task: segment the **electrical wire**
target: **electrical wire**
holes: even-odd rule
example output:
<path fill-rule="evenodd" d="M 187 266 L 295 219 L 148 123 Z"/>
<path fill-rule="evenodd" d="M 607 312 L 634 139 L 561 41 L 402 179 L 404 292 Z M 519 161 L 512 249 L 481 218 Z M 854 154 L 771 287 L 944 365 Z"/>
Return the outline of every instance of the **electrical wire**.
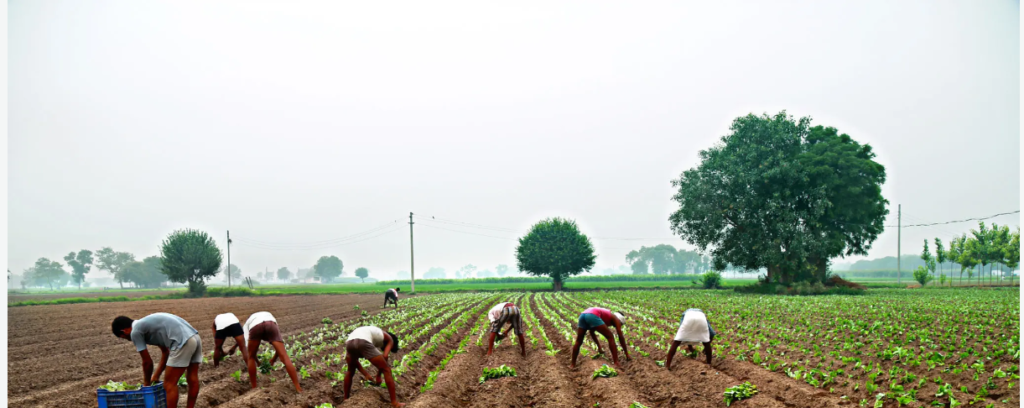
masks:
<path fill-rule="evenodd" d="M 1005 215 L 1016 214 L 1021 212 L 1019 210 L 1014 211 L 996 214 L 985 217 L 969 218 L 961 220 L 957 220 L 941 222 L 927 223 L 904 225 L 900 228 L 927 227 L 950 224 L 966 222 L 973 221 L 980 221 L 989 219 Z M 895 225 L 888 225 L 885 227 L 898 227 Z"/>
<path fill-rule="evenodd" d="M 524 235 L 529 232 L 521 230 L 502 227 L 498 227 L 459 221 L 431 216 L 428 218 L 421 218 L 417 216 L 416 219 L 420 221 L 427 221 L 437 223 L 442 223 L 448 225 L 472 228 L 484 229 L 505 232 L 511 232 Z M 680 238 L 640 238 L 618 237 L 589 237 L 595 240 L 610 240 L 633 241 L 656 241 L 677 240 Z"/>

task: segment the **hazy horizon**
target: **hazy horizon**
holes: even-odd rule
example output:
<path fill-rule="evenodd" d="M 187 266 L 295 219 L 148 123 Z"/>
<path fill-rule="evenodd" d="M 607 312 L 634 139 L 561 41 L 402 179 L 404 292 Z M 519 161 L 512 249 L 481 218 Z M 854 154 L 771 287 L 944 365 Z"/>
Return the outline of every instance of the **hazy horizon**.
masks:
<path fill-rule="evenodd" d="M 374 279 L 409 269 L 409 212 L 415 212 L 415 275 L 439 265 L 450 274 L 465 263 L 493 271 L 496 264 L 514 265 L 515 238 L 540 219 L 553 216 L 575 219 L 596 244 L 597 270 L 622 265 L 627 251 L 661 243 L 693 249 L 670 232 L 668 217 L 676 208 L 670 181 L 698 163 L 698 152 L 714 145 L 737 116 L 787 111 L 871 145 L 889 175 L 882 191 L 891 204 L 886 226 L 897 223 L 897 204 L 902 204 L 904 225 L 981 217 L 1020 209 L 1020 3 L 935 1 L 819 3 L 513 3 L 406 4 L 250 3 L 29 2 L 9 1 L 8 269 L 18 275 L 42 256 L 62 263 L 67 252 L 108 246 L 143 257 L 159 255 L 159 242 L 176 228 L 197 228 L 212 234 L 223 251 L 227 229 L 232 235 L 231 261 L 246 275 L 267 269 L 309 267 L 323 254 L 341 257 L 346 277 L 366 266 Z M 902 230 L 902 254 L 919 253 L 923 239 L 948 238 L 978 226 L 972 222 Z M 866 258 L 896 256 L 896 228 L 886 228 Z M 984 221 L 1018 227 L 1019 213 Z M 337 239 L 373 230 L 343 243 Z M 94 269 L 85 279 L 107 276 Z"/>

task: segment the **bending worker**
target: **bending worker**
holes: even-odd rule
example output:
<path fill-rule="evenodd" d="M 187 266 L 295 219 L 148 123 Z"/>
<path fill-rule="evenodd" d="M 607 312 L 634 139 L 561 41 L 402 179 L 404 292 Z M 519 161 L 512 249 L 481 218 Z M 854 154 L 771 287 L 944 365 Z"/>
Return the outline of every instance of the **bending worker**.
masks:
<path fill-rule="evenodd" d="M 576 360 L 579 353 L 579 349 L 583 342 L 588 331 L 592 339 L 597 345 L 599 354 L 603 354 L 599 341 L 594 333 L 597 332 L 602 334 L 608 341 L 614 364 L 617 368 L 622 368 L 618 360 L 618 354 L 614 339 L 614 335 L 609 326 L 615 327 L 617 333 L 627 361 L 630 359 L 628 351 L 627 344 L 622 331 L 622 325 L 625 318 L 623 314 L 619 313 L 614 313 L 607 309 L 592 307 L 587 309 L 580 315 L 576 331 L 577 337 L 574 343 L 573 348 L 570 368 L 575 368 Z"/>
<path fill-rule="evenodd" d="M 513 330 L 519 341 L 522 357 L 526 356 L 525 340 L 523 334 L 521 311 L 514 303 L 508 302 L 502 302 L 493 307 L 488 313 L 488 317 L 491 323 L 487 356 L 491 355 L 496 338 L 499 342 L 508 335 L 508 332 Z M 499 333 L 506 322 L 511 327 L 503 334 Z"/>
<path fill-rule="evenodd" d="M 675 336 L 666 360 L 666 369 L 671 369 L 672 361 L 677 349 L 681 345 L 685 345 L 689 353 L 695 353 L 693 346 L 697 344 L 702 344 L 707 364 L 711 365 L 712 355 L 712 349 L 711 344 L 716 334 L 703 311 L 695 308 L 685 310 L 680 321 L 680 326 Z"/>

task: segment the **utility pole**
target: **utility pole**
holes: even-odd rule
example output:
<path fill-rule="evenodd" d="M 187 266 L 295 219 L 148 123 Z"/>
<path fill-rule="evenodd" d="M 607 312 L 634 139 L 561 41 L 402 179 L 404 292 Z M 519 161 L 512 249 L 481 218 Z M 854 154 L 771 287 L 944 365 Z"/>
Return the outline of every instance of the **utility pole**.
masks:
<path fill-rule="evenodd" d="M 230 232 L 228 229 L 227 234 L 227 261 L 228 261 L 226 269 L 228 277 L 228 287 L 231 288 L 231 272 L 230 251 L 230 247 L 231 241 L 230 236 Z"/>
<path fill-rule="evenodd" d="M 410 212 L 410 219 L 409 223 L 410 227 L 410 267 L 411 289 L 411 293 L 415 295 L 415 285 L 414 262 L 413 239 L 413 214 L 414 213 Z"/>
<path fill-rule="evenodd" d="M 901 284 L 901 203 L 898 206 L 898 251 L 897 255 L 898 273 L 897 275 L 898 279 L 898 284 Z"/>

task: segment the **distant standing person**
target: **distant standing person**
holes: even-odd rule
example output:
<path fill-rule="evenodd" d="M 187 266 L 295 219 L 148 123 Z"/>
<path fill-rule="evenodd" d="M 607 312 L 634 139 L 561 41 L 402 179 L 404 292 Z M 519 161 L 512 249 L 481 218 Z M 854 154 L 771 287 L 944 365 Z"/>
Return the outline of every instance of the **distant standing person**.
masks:
<path fill-rule="evenodd" d="M 368 380 L 372 381 L 374 385 L 379 385 L 383 375 L 393 407 L 401 407 L 406 404 L 399 403 L 396 394 L 396 387 L 388 360 L 389 354 L 393 351 L 399 351 L 399 343 L 396 335 L 374 326 L 363 326 L 352 331 L 345 342 L 347 370 L 344 380 L 344 390 L 343 399 L 349 399 L 351 389 L 352 379 L 357 369 Z M 360 358 L 366 359 L 378 369 L 377 377 L 371 380 L 371 376 L 359 362 Z"/>
<path fill-rule="evenodd" d="M 143 377 L 143 385 L 148 386 L 158 381 L 161 373 L 167 368 L 163 383 L 168 407 L 177 407 L 179 397 L 177 381 L 185 374 L 188 387 L 187 408 L 194 408 L 200 388 L 199 371 L 203 356 L 202 345 L 198 331 L 182 318 L 168 313 L 155 313 L 138 320 L 133 320 L 125 316 L 117 316 L 112 323 L 113 335 L 133 342 L 142 359 Z M 146 345 L 158 346 L 162 354 L 161 360 L 154 373 L 153 362 Z"/>
<path fill-rule="evenodd" d="M 615 327 L 617 333 L 627 361 L 630 360 L 626 341 L 622 331 L 622 325 L 625 319 L 624 315 L 620 313 L 614 313 L 607 309 L 594 307 L 587 309 L 580 315 L 576 331 L 577 337 L 574 343 L 572 353 L 571 363 L 570 367 L 575 368 L 577 358 L 579 353 L 579 349 L 584 340 L 585 336 L 588 332 L 598 348 L 598 352 L 602 354 L 601 346 L 594 332 L 599 332 L 605 337 L 609 344 L 609 348 L 612 354 L 613 362 L 616 367 L 621 369 L 618 359 L 618 355 L 613 332 L 609 329 L 609 325 Z"/>
<path fill-rule="evenodd" d="M 514 303 L 508 302 L 502 302 L 493 307 L 488 313 L 488 317 L 491 322 L 488 351 L 486 355 L 491 355 L 496 337 L 498 341 L 503 339 L 508 335 L 508 331 L 513 330 L 519 341 L 521 348 L 521 354 L 524 358 L 526 354 L 525 342 L 523 334 L 521 311 Z M 504 325 L 509 323 L 510 327 L 504 334 L 500 334 L 501 329 Z"/>
<path fill-rule="evenodd" d="M 712 355 L 712 349 L 711 344 L 716 334 L 706 316 L 701 309 L 692 308 L 684 311 L 680 321 L 680 326 L 675 336 L 667 357 L 665 367 L 670 370 L 673 358 L 676 353 L 677 349 L 680 345 L 685 345 L 690 353 L 695 353 L 693 346 L 697 344 L 702 344 L 707 364 L 711 365 Z"/>
<path fill-rule="evenodd" d="M 394 288 L 389 288 L 385 294 L 385 299 L 384 308 L 386 308 L 389 303 L 393 303 L 396 309 L 397 308 L 398 294 L 400 291 L 400 287 Z"/>
<path fill-rule="evenodd" d="M 246 361 L 252 389 L 257 388 L 257 355 L 261 340 L 270 343 L 275 350 L 275 354 L 269 363 L 274 364 L 279 357 L 293 382 L 295 388 L 300 394 L 302 391 L 297 372 L 288 355 L 276 320 L 272 314 L 265 311 L 252 313 L 242 328 L 247 344 L 249 357 Z"/>
<path fill-rule="evenodd" d="M 247 364 L 249 356 L 245 342 L 243 329 L 237 317 L 232 313 L 224 313 L 215 317 L 213 327 L 215 343 L 214 354 L 214 367 L 219 366 L 219 362 L 227 356 L 234 355 L 237 349 L 241 350 L 243 361 Z M 227 338 L 233 338 L 235 343 L 226 354 L 223 350 L 223 345 Z"/>

